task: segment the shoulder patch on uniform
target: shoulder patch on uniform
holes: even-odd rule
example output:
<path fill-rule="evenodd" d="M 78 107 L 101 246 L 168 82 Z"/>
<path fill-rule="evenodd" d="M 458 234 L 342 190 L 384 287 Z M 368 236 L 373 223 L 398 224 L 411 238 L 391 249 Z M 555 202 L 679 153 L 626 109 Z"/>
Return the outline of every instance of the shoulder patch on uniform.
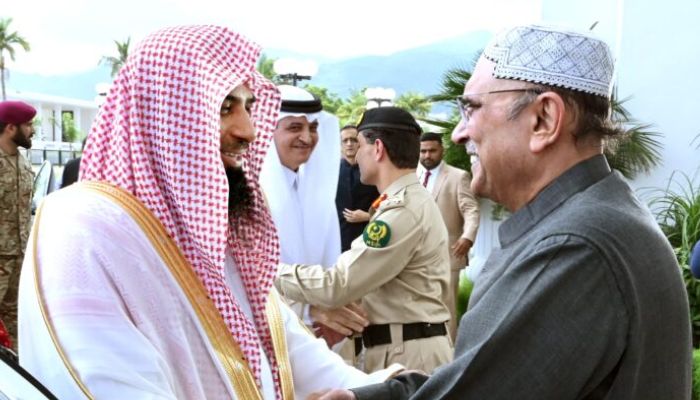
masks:
<path fill-rule="evenodd" d="M 388 224 L 380 220 L 376 220 L 369 223 L 366 227 L 363 233 L 363 238 L 364 242 L 368 247 L 379 248 L 383 248 L 388 244 L 391 237 L 391 230 Z"/>

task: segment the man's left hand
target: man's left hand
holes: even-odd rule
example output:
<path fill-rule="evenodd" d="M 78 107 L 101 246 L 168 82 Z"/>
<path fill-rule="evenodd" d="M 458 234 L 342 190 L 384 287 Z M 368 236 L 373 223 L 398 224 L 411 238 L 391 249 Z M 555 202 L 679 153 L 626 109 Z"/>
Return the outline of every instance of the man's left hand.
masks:
<path fill-rule="evenodd" d="M 466 258 L 469 250 L 473 244 L 471 240 L 464 238 L 460 238 L 453 244 L 451 249 L 454 256 L 458 258 Z"/>
<path fill-rule="evenodd" d="M 364 222 L 369 221 L 370 217 L 369 213 L 361 209 L 353 210 L 346 209 L 343 210 L 343 215 L 347 222 L 352 223 Z"/>

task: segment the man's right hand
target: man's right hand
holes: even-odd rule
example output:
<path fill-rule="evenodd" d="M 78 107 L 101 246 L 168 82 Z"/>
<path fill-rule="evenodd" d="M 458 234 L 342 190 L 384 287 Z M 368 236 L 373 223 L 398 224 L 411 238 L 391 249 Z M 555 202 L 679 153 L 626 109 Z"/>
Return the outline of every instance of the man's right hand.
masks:
<path fill-rule="evenodd" d="M 333 390 L 327 390 L 320 392 L 315 392 L 311 394 L 307 397 L 307 400 L 357 400 L 353 392 L 349 390 L 341 389 L 335 389 Z"/>

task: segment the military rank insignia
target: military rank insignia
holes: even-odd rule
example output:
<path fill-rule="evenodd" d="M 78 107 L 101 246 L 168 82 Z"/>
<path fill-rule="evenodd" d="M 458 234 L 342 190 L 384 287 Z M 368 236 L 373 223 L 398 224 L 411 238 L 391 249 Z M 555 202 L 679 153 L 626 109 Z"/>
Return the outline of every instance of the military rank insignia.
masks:
<path fill-rule="evenodd" d="M 363 238 L 364 242 L 368 247 L 379 248 L 383 248 L 388 244 L 391 237 L 391 230 L 388 224 L 380 220 L 376 220 L 369 223 L 366 227 L 363 233 Z"/>

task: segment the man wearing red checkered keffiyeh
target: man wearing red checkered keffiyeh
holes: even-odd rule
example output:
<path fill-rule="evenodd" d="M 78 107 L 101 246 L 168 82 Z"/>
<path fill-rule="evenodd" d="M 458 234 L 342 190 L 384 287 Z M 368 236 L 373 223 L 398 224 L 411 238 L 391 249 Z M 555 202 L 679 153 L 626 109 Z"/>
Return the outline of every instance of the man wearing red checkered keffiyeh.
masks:
<path fill-rule="evenodd" d="M 132 53 L 119 74 L 91 129 L 81 163 L 81 182 L 48 197 L 37 216 L 27 257 L 20 286 L 20 360 L 60 398 L 94 397 L 223 398 L 301 398 L 323 387 L 354 386 L 384 379 L 391 371 L 369 376 L 348 367 L 320 341 L 311 337 L 288 308 L 272 292 L 272 282 L 279 257 L 278 239 L 257 180 L 277 117 L 280 96 L 274 86 L 255 71 L 259 47 L 226 28 L 211 26 L 186 26 L 164 29 L 148 36 Z"/>

